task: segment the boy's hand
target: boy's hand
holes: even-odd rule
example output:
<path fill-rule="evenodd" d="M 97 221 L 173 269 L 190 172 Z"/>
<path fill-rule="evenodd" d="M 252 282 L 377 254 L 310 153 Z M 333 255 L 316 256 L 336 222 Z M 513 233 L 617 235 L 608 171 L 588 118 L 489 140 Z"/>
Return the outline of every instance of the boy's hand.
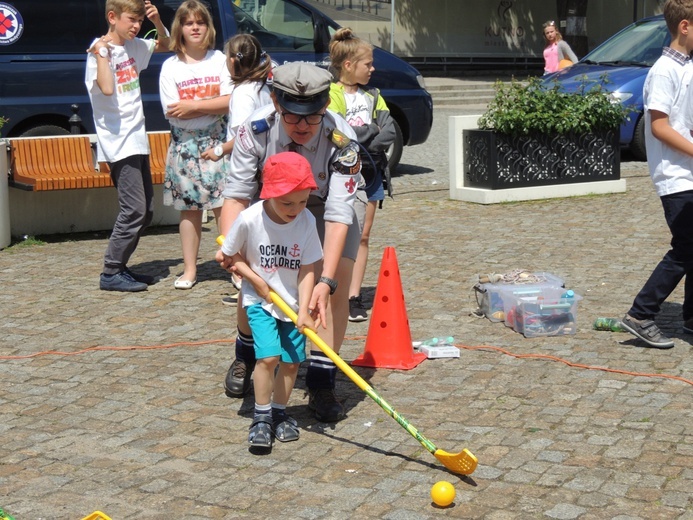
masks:
<path fill-rule="evenodd" d="M 112 38 L 108 33 L 97 40 L 87 51 L 89 53 L 99 54 L 99 50 L 102 48 L 106 48 L 107 51 L 110 55 L 110 48 L 108 43 L 112 41 Z"/>
<path fill-rule="evenodd" d="M 225 255 L 220 248 L 215 255 L 215 260 L 218 262 L 222 269 L 231 273 L 235 272 L 236 269 L 233 264 L 233 257 Z"/>
<path fill-rule="evenodd" d="M 160 16 L 158 10 L 156 6 L 152 4 L 150 0 L 145 0 L 145 12 L 146 16 L 150 21 L 156 25 L 160 20 Z"/>
<path fill-rule="evenodd" d="M 304 334 L 304 329 L 307 328 L 315 331 L 318 323 L 311 315 L 307 310 L 303 310 L 299 308 L 299 311 L 297 315 L 297 321 L 296 325 L 297 329 L 300 333 Z"/>

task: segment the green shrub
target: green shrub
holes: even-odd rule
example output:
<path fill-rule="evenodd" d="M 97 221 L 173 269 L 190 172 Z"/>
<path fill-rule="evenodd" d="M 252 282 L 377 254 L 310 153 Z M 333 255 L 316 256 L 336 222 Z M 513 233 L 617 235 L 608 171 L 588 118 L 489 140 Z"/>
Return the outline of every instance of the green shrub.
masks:
<path fill-rule="evenodd" d="M 533 133 L 560 134 L 577 133 L 591 133 L 618 128 L 633 108 L 617 102 L 604 87 L 606 79 L 602 77 L 599 82 L 590 82 L 585 76 L 579 89 L 573 93 L 565 92 L 557 81 L 551 86 L 542 85 L 540 78 L 535 77 L 524 83 L 513 79 L 510 83 L 496 82 L 494 99 L 490 102 L 487 110 L 479 120 L 479 129 L 492 129 L 503 134 L 518 135 L 527 135 Z"/>

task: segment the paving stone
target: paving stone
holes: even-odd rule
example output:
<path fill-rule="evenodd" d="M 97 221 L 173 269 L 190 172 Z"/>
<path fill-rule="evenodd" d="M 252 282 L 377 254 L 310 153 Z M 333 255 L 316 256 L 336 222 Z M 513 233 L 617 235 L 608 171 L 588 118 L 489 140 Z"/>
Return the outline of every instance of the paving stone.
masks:
<path fill-rule="evenodd" d="M 213 261 L 215 229 L 204 225 L 197 286 L 192 291 L 175 291 L 171 283 L 182 267 L 177 227 L 148 230 L 133 257 L 132 267 L 161 278 L 144 293 L 122 295 L 99 291 L 98 279 L 107 233 L 48 238 L 46 244 L 0 250 L 0 498 L 0 506 L 18 519 L 82 518 L 98 509 L 115 519 L 358 518 L 428 519 L 442 517 L 492 519 L 554 518 L 691 520 L 693 479 L 693 411 L 690 405 L 693 373 L 692 338 L 681 331 L 682 286 L 673 291 L 656 322 L 677 344 L 668 352 L 644 348 L 629 334 L 591 330 L 596 316 L 622 317 L 646 278 L 668 248 L 668 231 L 645 165 L 623 156 L 622 173 L 628 185 L 627 193 L 485 206 L 449 200 L 448 117 L 463 111 L 437 108 L 431 137 L 425 145 L 406 148 L 394 178 L 395 196 L 377 213 L 364 287 L 365 302 L 372 304 L 384 247 L 396 249 L 412 339 L 454 336 L 461 358 L 425 361 L 409 371 L 357 368 L 357 372 L 438 448 L 454 454 L 467 447 L 479 458 L 479 467 L 470 478 L 448 473 L 434 456 L 343 375 L 338 374 L 338 395 L 347 397 L 348 418 L 334 426 L 317 422 L 307 408 L 303 366 L 288 408 L 302 429 L 299 442 L 276 444 L 268 455 L 251 454 L 246 443 L 253 398 L 228 399 L 221 385 L 233 355 L 235 309 L 220 305 L 219 297 L 229 292 L 228 280 Z M 470 315 L 477 305 L 472 287 L 479 273 L 503 273 L 518 268 L 555 273 L 581 296 L 576 335 L 525 338 L 504 325 Z M 349 323 L 342 355 L 348 362 L 363 352 L 370 323 Z M 458 492 L 453 506 L 444 510 L 431 506 L 430 488 L 438 480 L 450 480 Z"/>

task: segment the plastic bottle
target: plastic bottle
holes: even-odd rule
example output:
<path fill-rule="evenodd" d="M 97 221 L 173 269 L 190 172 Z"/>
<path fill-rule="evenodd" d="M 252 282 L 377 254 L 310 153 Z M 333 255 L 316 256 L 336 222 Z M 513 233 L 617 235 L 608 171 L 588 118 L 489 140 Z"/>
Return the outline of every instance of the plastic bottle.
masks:
<path fill-rule="evenodd" d="M 567 298 L 572 298 L 576 295 L 575 294 L 573 290 L 567 290 L 561 297 L 562 299 Z"/>
<path fill-rule="evenodd" d="M 616 318 L 610 318 L 600 317 L 595 320 L 593 327 L 596 330 L 608 331 L 619 332 L 625 332 L 627 331 L 623 328 L 620 320 Z"/>

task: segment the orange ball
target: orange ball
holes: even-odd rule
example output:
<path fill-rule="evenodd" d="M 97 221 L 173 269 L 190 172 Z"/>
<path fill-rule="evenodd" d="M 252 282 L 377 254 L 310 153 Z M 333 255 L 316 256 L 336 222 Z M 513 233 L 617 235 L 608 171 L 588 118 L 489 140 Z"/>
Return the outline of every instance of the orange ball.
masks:
<path fill-rule="evenodd" d="M 435 504 L 441 507 L 446 507 L 453 503 L 456 493 L 454 486 L 450 483 L 445 481 L 436 482 L 431 489 L 431 498 Z"/>

